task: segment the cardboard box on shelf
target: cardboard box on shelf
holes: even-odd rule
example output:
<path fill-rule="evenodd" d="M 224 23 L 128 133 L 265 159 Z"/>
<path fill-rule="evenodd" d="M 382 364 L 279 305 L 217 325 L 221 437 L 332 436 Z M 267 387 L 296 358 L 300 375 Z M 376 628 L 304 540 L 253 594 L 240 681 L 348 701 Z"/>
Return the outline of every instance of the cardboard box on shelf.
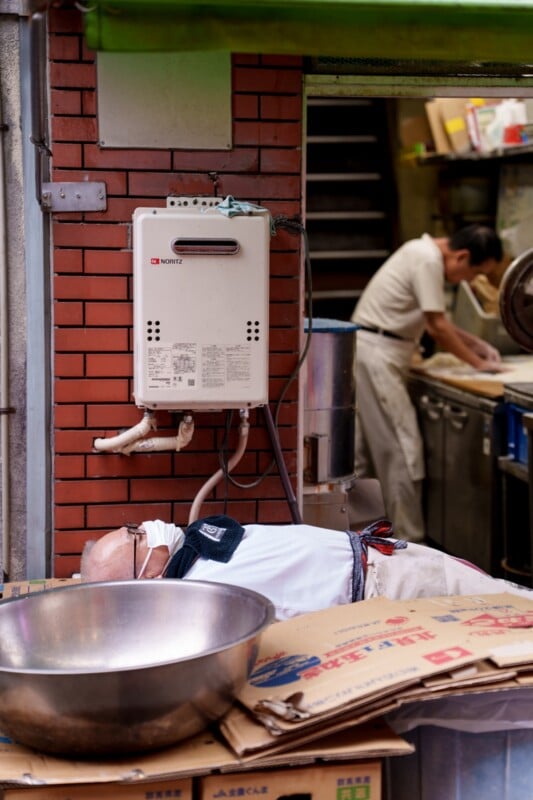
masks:
<path fill-rule="evenodd" d="M 377 760 L 367 762 L 357 762 L 347 765 L 316 765 L 305 768 L 288 768 L 272 771 L 249 772 L 230 775 L 214 775 L 203 778 L 200 783 L 200 800 L 217 800 L 221 798 L 259 796 L 264 800 L 277 800 L 283 797 L 309 797 L 315 800 L 381 800 L 381 763 Z"/>
<path fill-rule="evenodd" d="M 467 102 L 465 99 L 455 98 L 440 98 L 435 101 L 439 108 L 444 129 L 450 143 L 452 153 L 462 154 L 471 150 L 471 144 L 466 122 Z"/>
<path fill-rule="evenodd" d="M 436 99 L 426 103 L 425 106 L 428 122 L 431 132 L 436 153 L 442 155 L 446 155 L 452 152 L 452 148 L 445 130 L 441 114 L 441 109 Z"/>
<path fill-rule="evenodd" d="M 472 138 L 476 132 L 474 125 L 474 119 L 469 119 L 469 109 L 471 114 L 478 108 L 483 107 L 484 101 L 476 99 L 450 98 L 436 98 L 425 105 L 428 120 L 437 154 L 445 155 L 454 154 L 465 154 L 472 150 Z"/>

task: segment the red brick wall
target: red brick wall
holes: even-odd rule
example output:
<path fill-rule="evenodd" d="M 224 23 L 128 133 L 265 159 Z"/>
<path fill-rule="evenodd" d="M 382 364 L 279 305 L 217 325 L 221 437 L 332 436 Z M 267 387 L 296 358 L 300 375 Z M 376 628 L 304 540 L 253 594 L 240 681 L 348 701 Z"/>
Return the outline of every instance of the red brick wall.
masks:
<path fill-rule="evenodd" d="M 168 194 L 213 195 L 213 184 L 208 172 L 218 173 L 218 196 L 230 195 L 268 207 L 272 214 L 299 215 L 301 210 L 301 62 L 299 58 L 240 56 L 233 57 L 233 147 L 232 151 L 101 150 L 98 145 L 94 54 L 85 49 L 79 11 L 58 9 L 50 11 L 50 62 L 52 158 L 52 181 L 105 180 L 108 203 L 106 212 L 56 214 L 52 220 L 52 243 L 54 354 L 54 576 L 67 576 L 78 569 L 82 543 L 126 522 L 158 517 L 186 525 L 191 503 L 206 479 L 219 469 L 218 450 L 224 434 L 226 413 L 195 413 L 195 433 L 191 443 L 180 453 L 166 452 L 126 456 L 94 452 L 92 445 L 95 437 L 110 436 L 139 422 L 143 413 L 132 403 L 132 282 L 131 215 L 136 206 L 165 206 Z M 300 319 L 299 237 L 282 231 L 272 240 L 271 261 L 270 397 L 272 410 L 296 362 Z M 229 485 L 225 507 L 225 487 L 222 481 L 202 507 L 202 515 L 225 512 L 244 522 L 288 522 L 291 515 L 276 467 L 256 488 L 243 489 Z M 253 483 L 272 460 L 272 451 L 261 411 L 252 411 L 248 448 L 234 475 L 241 483 Z M 293 382 L 284 400 L 279 417 L 279 437 L 291 479 L 295 486 L 297 438 L 297 382 Z M 158 411 L 158 435 L 176 435 L 178 416 Z M 236 419 L 230 438 L 230 452 L 236 444 Z"/>

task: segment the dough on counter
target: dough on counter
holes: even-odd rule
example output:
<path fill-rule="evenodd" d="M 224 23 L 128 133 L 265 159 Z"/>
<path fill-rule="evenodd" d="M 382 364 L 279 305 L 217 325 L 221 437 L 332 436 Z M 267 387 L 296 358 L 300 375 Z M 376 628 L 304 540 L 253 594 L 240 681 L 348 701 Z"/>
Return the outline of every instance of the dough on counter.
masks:
<path fill-rule="evenodd" d="M 423 369 L 429 371 L 447 369 L 454 369 L 459 367 L 463 367 L 472 372 L 472 368 L 467 364 L 452 354 L 447 352 L 439 352 L 434 354 L 430 357 L 422 360 L 416 364 L 417 368 Z"/>
<path fill-rule="evenodd" d="M 473 378 L 478 381 L 499 383 L 505 385 L 511 385 L 517 383 L 533 383 L 533 358 L 531 354 L 526 355 L 504 356 L 502 360 L 503 371 L 494 373 L 481 372 L 476 370 L 450 353 L 439 352 L 412 365 L 416 370 L 425 372 L 429 375 L 442 379 L 450 378 L 450 379 L 467 381 Z"/>

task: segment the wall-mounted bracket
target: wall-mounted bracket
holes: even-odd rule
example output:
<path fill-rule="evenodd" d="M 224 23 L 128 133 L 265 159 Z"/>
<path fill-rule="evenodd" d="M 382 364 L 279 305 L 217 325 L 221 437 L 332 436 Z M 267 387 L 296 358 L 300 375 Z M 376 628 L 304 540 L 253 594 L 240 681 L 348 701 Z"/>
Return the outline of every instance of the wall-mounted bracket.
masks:
<path fill-rule="evenodd" d="M 42 184 L 41 197 L 41 206 L 44 211 L 53 212 L 86 212 L 103 211 L 107 208 L 106 186 L 104 182 L 94 182 L 84 181 L 82 182 L 50 182 Z"/>
<path fill-rule="evenodd" d="M 27 16 L 34 12 L 33 11 L 38 9 L 32 7 L 40 4 L 29 2 L 27 0 L 0 0 L 0 14 L 11 14 L 19 16 Z M 40 3 L 41 7 L 44 3 Z"/>

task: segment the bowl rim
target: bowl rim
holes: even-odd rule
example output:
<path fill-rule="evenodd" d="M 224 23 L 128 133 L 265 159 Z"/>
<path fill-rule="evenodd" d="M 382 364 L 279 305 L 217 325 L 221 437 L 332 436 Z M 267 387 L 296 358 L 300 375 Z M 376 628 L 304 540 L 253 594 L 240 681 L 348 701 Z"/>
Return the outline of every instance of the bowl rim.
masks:
<path fill-rule="evenodd" d="M 189 585 L 205 587 L 206 591 L 214 592 L 229 588 L 252 599 L 256 599 L 264 609 L 264 619 L 255 625 L 249 632 L 230 642 L 205 650 L 200 653 L 183 657 L 149 662 L 145 664 L 120 666 L 107 668 L 101 667 L 96 668 L 92 667 L 66 668 L 58 669 L 48 668 L 7 666 L 0 663 L 0 674 L 50 676 L 87 675 L 106 675 L 153 669 L 189 661 L 191 662 L 228 650 L 256 637 L 275 620 L 275 607 L 271 600 L 264 595 L 254 590 L 228 583 L 209 581 L 174 579 L 150 580 L 141 580 L 125 579 L 127 580 L 82 582 L 46 589 L 20 596 L 0 600 L 0 618 L 5 607 L 14 603 L 37 601 L 42 597 L 94 587 L 119 586 L 149 586 L 155 583 Z"/>

